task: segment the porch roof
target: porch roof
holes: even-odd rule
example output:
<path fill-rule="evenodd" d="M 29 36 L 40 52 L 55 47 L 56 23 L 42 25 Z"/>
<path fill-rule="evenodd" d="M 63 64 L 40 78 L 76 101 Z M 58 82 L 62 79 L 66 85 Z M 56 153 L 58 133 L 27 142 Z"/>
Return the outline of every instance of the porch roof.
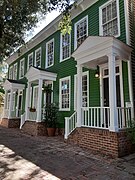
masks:
<path fill-rule="evenodd" d="M 17 80 L 7 79 L 3 84 L 4 89 L 7 90 L 12 90 L 10 89 L 17 90 L 18 89 L 22 90 L 26 87 L 25 86 L 26 83 L 21 80 Z"/>
<path fill-rule="evenodd" d="M 28 82 L 31 82 L 39 80 L 39 79 L 52 81 L 56 81 L 57 74 L 44 69 L 31 66 L 29 70 L 28 71 L 25 76 L 28 80 Z"/>
<path fill-rule="evenodd" d="M 95 69 L 97 65 L 99 65 L 107 62 L 108 58 L 106 57 L 110 54 L 115 53 L 116 57 L 116 61 L 118 59 L 129 60 L 130 55 L 132 50 L 132 48 L 114 37 L 110 36 L 105 37 L 97 36 L 88 36 L 84 42 L 73 52 L 72 57 L 74 57 L 78 64 L 81 64 L 85 66 L 85 65 L 91 68 Z"/>

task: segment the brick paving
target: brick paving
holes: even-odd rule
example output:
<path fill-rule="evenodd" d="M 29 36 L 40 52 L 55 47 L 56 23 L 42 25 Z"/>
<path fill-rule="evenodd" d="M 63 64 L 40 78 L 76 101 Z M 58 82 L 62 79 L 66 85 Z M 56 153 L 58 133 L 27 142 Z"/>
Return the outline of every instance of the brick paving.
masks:
<path fill-rule="evenodd" d="M 59 136 L 53 137 L 37 137 L 31 136 L 24 134 L 20 130 L 14 129 L 7 129 L 0 126 L 0 180 L 60 180 L 58 179 L 67 180 L 135 180 L 135 154 L 128 156 L 122 158 L 112 159 L 106 156 L 102 156 L 94 153 L 66 143 L 64 143 L 63 138 Z"/>

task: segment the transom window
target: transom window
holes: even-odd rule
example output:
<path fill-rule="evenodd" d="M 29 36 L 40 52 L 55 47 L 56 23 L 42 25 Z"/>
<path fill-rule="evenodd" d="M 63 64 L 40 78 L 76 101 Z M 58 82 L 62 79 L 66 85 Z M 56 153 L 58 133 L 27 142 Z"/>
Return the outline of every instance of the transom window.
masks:
<path fill-rule="evenodd" d="M 71 39 L 70 38 L 70 34 L 66 33 L 68 34 L 62 35 L 61 33 L 61 55 L 60 60 L 62 61 L 68 58 L 69 58 L 70 54 L 70 43 Z"/>
<path fill-rule="evenodd" d="M 40 48 L 36 50 L 35 53 L 35 67 L 41 67 L 41 48 Z"/>
<path fill-rule="evenodd" d="M 24 75 L 24 60 L 23 58 L 20 62 L 20 77 L 21 79 Z"/>
<path fill-rule="evenodd" d="M 32 53 L 28 55 L 28 67 L 27 65 L 28 69 L 27 67 L 28 70 L 33 64 L 33 53 Z"/>
<path fill-rule="evenodd" d="M 60 110 L 66 110 L 64 111 L 69 110 L 70 110 L 70 77 L 65 77 L 67 78 L 60 79 L 60 97 L 59 95 L 60 99 Z"/>
<path fill-rule="evenodd" d="M 54 63 L 54 39 L 53 39 L 47 43 L 46 46 L 46 67 L 49 67 L 53 65 Z"/>
<path fill-rule="evenodd" d="M 100 12 L 99 16 L 100 20 L 100 35 L 107 36 L 119 36 L 119 13 L 118 6 L 119 8 L 118 0 L 112 0 L 108 2 L 104 5 L 100 7 Z"/>
<path fill-rule="evenodd" d="M 14 77 L 13 77 L 15 81 L 17 78 L 17 64 L 18 63 L 14 64 L 14 73 L 13 71 Z"/>
<path fill-rule="evenodd" d="M 75 49 L 81 45 L 79 44 L 83 44 L 82 43 L 86 38 L 88 35 L 88 16 L 85 17 L 79 21 L 75 24 Z"/>

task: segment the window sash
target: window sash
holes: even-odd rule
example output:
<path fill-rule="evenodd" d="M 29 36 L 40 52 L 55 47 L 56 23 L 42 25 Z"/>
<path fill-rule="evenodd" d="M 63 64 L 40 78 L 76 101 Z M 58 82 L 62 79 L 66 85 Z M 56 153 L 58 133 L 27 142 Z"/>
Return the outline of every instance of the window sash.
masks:
<path fill-rule="evenodd" d="M 31 53 L 28 57 L 28 68 L 26 69 L 29 69 L 33 64 L 33 53 Z"/>
<path fill-rule="evenodd" d="M 36 67 L 40 67 L 41 65 L 41 48 L 37 50 L 36 49 L 35 56 L 35 65 Z"/>
<path fill-rule="evenodd" d="M 20 77 L 21 79 L 24 75 L 24 60 L 21 60 L 20 63 Z"/>
<path fill-rule="evenodd" d="M 70 34 L 66 33 L 68 34 L 62 35 L 61 33 L 61 60 L 64 60 L 70 57 L 70 42 L 71 44 L 70 40 L 71 42 Z"/>
<path fill-rule="evenodd" d="M 46 48 L 47 46 L 46 51 L 47 51 L 46 58 L 46 63 L 47 61 L 46 66 L 48 67 L 52 66 L 54 62 L 54 40 L 52 40 L 46 44 Z"/>
<path fill-rule="evenodd" d="M 60 109 L 63 110 L 69 110 L 70 108 L 70 77 L 66 78 L 64 78 L 60 80 Z"/>
<path fill-rule="evenodd" d="M 17 78 L 17 64 L 15 64 L 14 67 L 14 80 L 18 79 Z"/>

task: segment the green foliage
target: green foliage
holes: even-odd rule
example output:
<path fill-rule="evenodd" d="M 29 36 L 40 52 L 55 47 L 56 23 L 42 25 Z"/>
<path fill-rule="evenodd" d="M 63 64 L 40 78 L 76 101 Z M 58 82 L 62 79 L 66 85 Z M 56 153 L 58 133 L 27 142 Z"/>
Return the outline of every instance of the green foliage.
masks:
<path fill-rule="evenodd" d="M 22 45 L 25 44 L 25 36 L 26 32 L 30 30 L 34 27 L 35 27 L 38 21 L 45 16 L 47 12 L 51 12 L 53 10 L 59 9 L 60 13 L 64 11 L 68 13 L 71 8 L 71 2 L 74 2 L 75 0 L 24 0 L 0 0 L 0 61 L 2 61 L 4 57 L 8 56 L 18 48 Z"/>
<path fill-rule="evenodd" d="M 56 103 L 52 103 L 50 104 L 46 104 L 43 109 L 43 119 L 45 122 L 47 126 L 47 127 L 52 128 L 52 127 L 55 128 L 56 128 L 56 127 L 58 123 L 58 109 L 59 111 L 58 105 L 54 104 Z"/>
<path fill-rule="evenodd" d="M 0 93 L 5 94 L 5 92 L 3 88 L 0 88 Z"/>
<path fill-rule="evenodd" d="M 130 138 L 133 144 L 135 144 L 135 120 L 132 120 L 130 123 L 130 128 L 128 129 L 127 130 L 128 137 Z"/>

